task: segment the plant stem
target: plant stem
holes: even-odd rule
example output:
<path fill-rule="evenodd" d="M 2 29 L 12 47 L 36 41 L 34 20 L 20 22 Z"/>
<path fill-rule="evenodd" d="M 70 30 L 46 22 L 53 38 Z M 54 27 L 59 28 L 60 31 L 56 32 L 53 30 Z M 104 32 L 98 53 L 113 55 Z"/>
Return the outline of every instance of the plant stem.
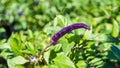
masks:
<path fill-rule="evenodd" d="M 51 46 L 54 42 L 52 40 L 43 50 L 39 53 L 37 59 L 40 60 L 41 60 L 42 56 L 47 48 Z"/>

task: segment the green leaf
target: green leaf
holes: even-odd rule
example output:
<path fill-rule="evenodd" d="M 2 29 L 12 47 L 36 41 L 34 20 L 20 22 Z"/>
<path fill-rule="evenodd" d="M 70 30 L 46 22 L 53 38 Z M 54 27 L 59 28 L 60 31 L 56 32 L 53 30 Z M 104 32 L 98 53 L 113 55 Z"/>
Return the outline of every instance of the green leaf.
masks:
<path fill-rule="evenodd" d="M 16 55 L 21 54 L 20 50 L 21 50 L 22 47 L 19 35 L 17 32 L 16 34 L 12 34 L 11 38 L 10 36 L 8 43 L 10 44 L 11 51 L 12 49 Z"/>
<path fill-rule="evenodd" d="M 28 36 L 31 38 L 33 38 L 33 34 L 31 30 L 28 30 Z"/>
<path fill-rule="evenodd" d="M 86 39 L 90 39 L 92 34 L 92 27 L 91 30 L 89 30 L 85 31 L 84 36 L 83 34 L 83 39 L 86 40 Z"/>
<path fill-rule="evenodd" d="M 36 49 L 34 47 L 33 43 L 29 42 L 25 42 L 26 47 L 28 51 L 29 52 L 35 55 L 36 53 Z"/>
<path fill-rule="evenodd" d="M 44 58 L 47 64 L 49 64 L 50 52 L 50 50 L 44 53 Z"/>
<path fill-rule="evenodd" d="M 9 49 L 10 47 L 8 43 L 3 43 L 5 44 L 0 45 L 0 49 Z"/>
<path fill-rule="evenodd" d="M 108 37 L 104 34 L 101 33 L 97 35 L 94 40 L 99 41 L 106 41 L 107 38 Z"/>
<path fill-rule="evenodd" d="M 60 42 L 62 45 L 62 49 L 65 55 L 67 56 L 69 52 L 70 52 L 72 47 L 73 47 L 75 43 L 74 42 L 70 43 L 68 43 L 67 39 L 64 38 L 60 40 Z"/>
<path fill-rule="evenodd" d="M 119 59 L 114 55 L 112 51 L 109 51 L 107 56 L 104 56 L 108 59 L 110 59 L 110 61 L 115 62 Z"/>
<path fill-rule="evenodd" d="M 113 45 L 112 47 L 111 45 L 111 50 L 116 57 L 120 60 L 120 49 Z"/>
<path fill-rule="evenodd" d="M 54 49 L 55 52 L 60 51 L 62 46 L 61 42 L 60 44 L 56 44 L 55 48 Z"/>
<path fill-rule="evenodd" d="M 54 20 L 54 27 L 58 26 L 56 25 L 58 24 L 62 27 L 64 27 L 68 25 L 67 19 L 63 16 L 61 15 L 57 15 L 55 19 Z"/>
<path fill-rule="evenodd" d="M 96 58 L 92 59 L 89 63 L 93 65 L 98 65 L 102 63 L 100 62 L 104 62 L 100 59 L 102 58 Z"/>
<path fill-rule="evenodd" d="M 1 55 L 4 59 L 8 59 L 9 56 L 14 54 L 10 51 L 11 50 L 5 49 L 0 53 L 0 57 Z"/>
<path fill-rule="evenodd" d="M 22 56 L 18 56 L 16 57 L 15 57 L 9 60 L 13 61 L 14 64 L 23 64 L 29 61 L 27 60 L 23 57 Z"/>
<path fill-rule="evenodd" d="M 113 20 L 112 34 L 113 37 L 118 37 L 119 33 L 119 29 L 120 31 L 119 26 L 120 26 L 116 20 L 114 19 Z"/>
<path fill-rule="evenodd" d="M 68 43 L 66 39 L 61 40 L 65 42 L 62 42 L 62 49 L 65 55 L 67 56 L 69 52 L 70 52 L 72 47 L 73 47 L 75 43 L 74 42 L 70 43 Z"/>
<path fill-rule="evenodd" d="M 77 44 L 80 42 L 81 36 L 79 35 L 74 35 L 70 37 L 69 36 L 68 41 L 69 43 L 73 42 Z"/>
<path fill-rule="evenodd" d="M 27 63 L 29 61 L 27 60 L 23 57 L 22 56 L 18 56 L 11 59 L 8 59 L 7 62 L 9 68 L 18 68 L 16 67 L 21 68 L 25 68 L 21 65 Z"/>
<path fill-rule="evenodd" d="M 61 53 L 57 55 L 57 58 L 56 56 L 54 60 L 55 66 L 56 64 L 58 68 L 75 68 L 75 66 L 73 62 L 66 56 L 62 53 Z"/>
<path fill-rule="evenodd" d="M 90 60 L 96 57 L 94 56 L 89 56 L 88 55 L 87 60 Z"/>
<path fill-rule="evenodd" d="M 1 41 L 0 39 L 0 45 L 4 44 L 5 42 L 6 44 L 6 39 L 2 39 Z"/>
<path fill-rule="evenodd" d="M 80 67 L 85 68 L 89 67 L 87 66 L 87 62 L 86 64 L 84 60 L 80 60 L 80 62 L 79 60 L 77 64 L 76 64 L 78 68 Z"/>

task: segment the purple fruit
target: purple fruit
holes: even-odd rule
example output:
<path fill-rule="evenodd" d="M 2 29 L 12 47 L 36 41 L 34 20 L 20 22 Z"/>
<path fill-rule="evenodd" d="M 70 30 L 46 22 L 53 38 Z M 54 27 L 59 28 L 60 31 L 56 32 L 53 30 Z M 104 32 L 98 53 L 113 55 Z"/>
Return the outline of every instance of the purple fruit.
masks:
<path fill-rule="evenodd" d="M 22 10 L 20 8 L 17 12 L 20 17 L 22 14 Z"/>
<path fill-rule="evenodd" d="M 66 27 L 62 29 L 53 36 L 52 36 L 51 40 L 51 44 L 52 42 L 53 44 L 57 42 L 59 39 L 60 38 L 66 34 L 67 33 L 75 29 L 82 28 L 84 28 L 90 30 L 90 27 L 85 24 L 81 23 L 75 23 L 77 24 L 73 24 Z"/>

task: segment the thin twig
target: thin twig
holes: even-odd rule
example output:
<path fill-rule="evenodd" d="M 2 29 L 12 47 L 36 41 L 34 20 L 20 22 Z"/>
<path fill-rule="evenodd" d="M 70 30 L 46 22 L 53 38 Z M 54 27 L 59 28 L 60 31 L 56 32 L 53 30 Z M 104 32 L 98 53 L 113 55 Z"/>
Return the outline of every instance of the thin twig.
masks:
<path fill-rule="evenodd" d="M 39 61 L 42 57 L 42 56 L 48 47 L 50 47 L 53 43 L 53 41 L 51 41 L 43 50 L 39 53 L 37 58 Z"/>

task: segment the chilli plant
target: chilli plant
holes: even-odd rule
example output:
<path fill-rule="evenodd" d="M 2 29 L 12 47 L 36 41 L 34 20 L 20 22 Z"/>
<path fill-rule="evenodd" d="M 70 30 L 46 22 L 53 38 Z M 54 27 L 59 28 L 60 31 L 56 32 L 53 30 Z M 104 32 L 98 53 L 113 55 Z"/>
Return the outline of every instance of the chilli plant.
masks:
<path fill-rule="evenodd" d="M 4 49 L 3 51 L 2 51 L 1 55 L 6 61 L 7 59 L 7 63 L 10 68 L 19 67 L 42 67 L 40 66 L 45 67 L 68 67 L 73 68 L 77 67 L 74 63 L 78 62 L 73 60 L 74 57 L 72 55 L 75 50 L 76 53 L 76 48 L 78 48 L 77 51 L 80 44 L 81 45 L 83 44 L 79 42 L 82 36 L 78 35 L 77 34 L 75 38 L 75 36 L 73 32 L 71 32 L 72 30 L 80 28 L 84 28 L 90 30 L 90 27 L 85 24 L 81 23 L 77 23 L 75 24 L 74 24 L 67 26 L 59 31 L 50 38 L 50 36 L 47 36 L 46 32 L 44 31 L 32 33 L 31 30 L 29 30 L 25 33 L 23 32 L 17 33 L 13 33 L 12 35 L 9 39 L 7 43 L 5 44 L 6 46 L 2 45 L 3 47 L 0 47 Z M 65 35 L 66 33 L 66 38 L 60 41 L 63 43 L 57 43 L 57 42 L 61 37 Z M 26 33 L 29 36 L 25 36 Z M 71 40 L 71 42 L 68 42 L 68 40 Z M 52 48 L 52 45 L 56 45 L 54 46 Z M 76 39 L 77 36 L 79 38 L 77 39 Z M 60 59 L 60 63 L 58 62 Z M 37 37 L 40 36 L 40 38 Z M 75 39 L 77 40 L 75 41 L 74 41 Z M 44 41 L 42 40 L 45 39 Z M 72 60 L 74 61 L 73 63 Z M 63 66 L 60 65 L 62 64 Z M 64 23 L 63 21 L 62 23 Z M 6 48 L 5 50 L 4 48 Z M 73 49 L 73 53 L 72 51 Z M 64 63 L 65 62 L 67 63 Z"/>

